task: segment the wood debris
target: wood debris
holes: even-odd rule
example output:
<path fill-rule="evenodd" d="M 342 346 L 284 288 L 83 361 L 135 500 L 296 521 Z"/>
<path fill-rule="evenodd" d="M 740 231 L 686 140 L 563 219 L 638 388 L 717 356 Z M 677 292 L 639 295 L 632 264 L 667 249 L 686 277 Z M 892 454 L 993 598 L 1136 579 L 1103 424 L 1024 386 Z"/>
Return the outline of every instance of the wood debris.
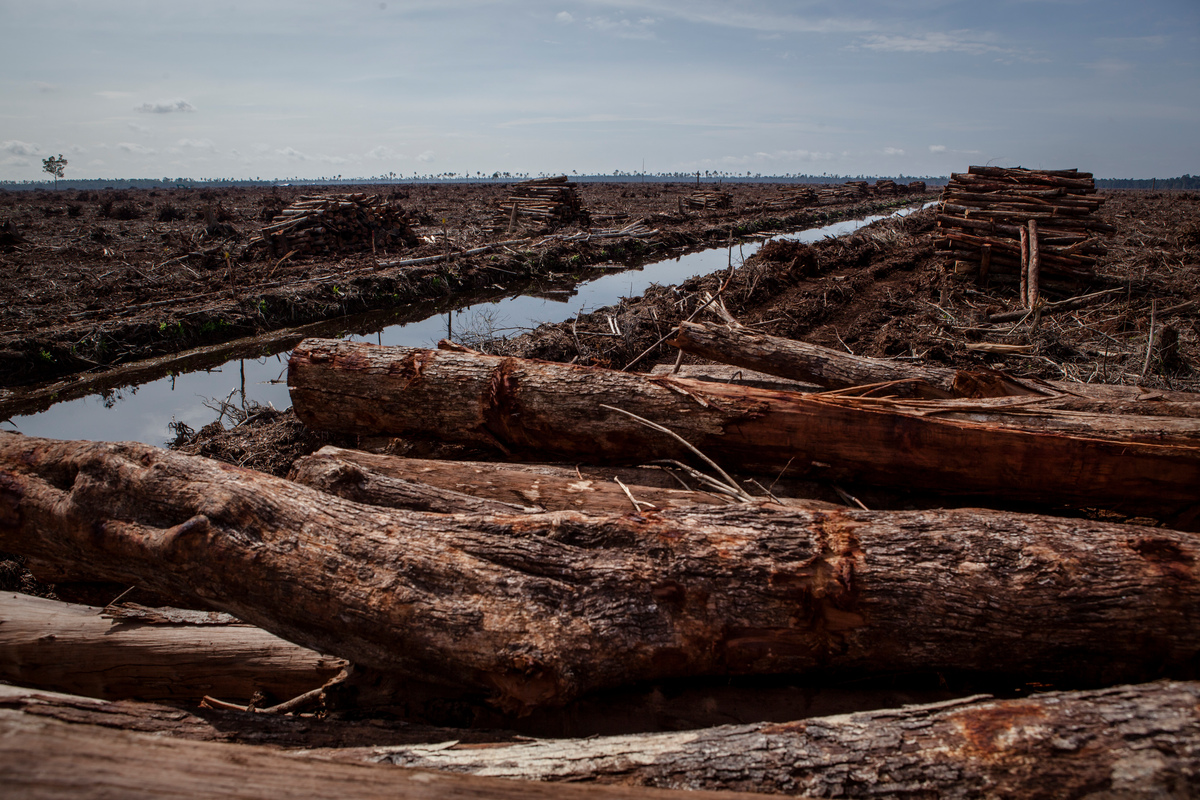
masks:
<path fill-rule="evenodd" d="M 1105 200 L 1097 195 L 1092 175 L 1074 169 L 1057 171 L 971 166 L 966 174 L 953 173 L 941 197 L 937 222 L 940 239 L 936 245 L 967 271 L 976 271 L 982 280 L 995 273 L 1018 275 L 1022 278 L 1022 305 L 1030 306 L 1028 281 L 1033 280 L 1036 295 L 1036 273 L 1062 280 L 1087 280 L 1093 276 L 1096 259 L 1108 253 L 1099 236 L 1113 231 L 1113 227 L 1094 216 Z M 1034 277 L 1030 278 L 1030 262 L 1038 262 Z"/>
<path fill-rule="evenodd" d="M 331 254 L 370 251 L 390 251 L 399 246 L 414 246 L 417 240 L 411 228 L 412 223 L 401 206 L 377 195 L 356 193 L 302 197 L 298 202 L 284 208 L 247 243 L 245 255 L 264 254 L 273 257 L 282 257 L 290 253 L 298 255 Z"/>
<path fill-rule="evenodd" d="M 511 230 L 522 219 L 531 219 L 545 224 L 562 225 L 579 219 L 585 212 L 577 191 L 577 185 L 565 176 L 531 180 L 516 184 L 511 194 L 501 205 L 496 215 L 495 228 Z"/>

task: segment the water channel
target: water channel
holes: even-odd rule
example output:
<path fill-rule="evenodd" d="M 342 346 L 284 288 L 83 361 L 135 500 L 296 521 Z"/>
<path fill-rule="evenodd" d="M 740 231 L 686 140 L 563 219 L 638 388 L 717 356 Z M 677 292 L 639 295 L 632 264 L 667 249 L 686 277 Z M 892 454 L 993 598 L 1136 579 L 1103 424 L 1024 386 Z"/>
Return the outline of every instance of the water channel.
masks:
<path fill-rule="evenodd" d="M 117 441 L 134 440 L 158 446 L 173 438 L 168 425 L 175 420 L 197 429 L 217 418 L 216 401 L 227 399 L 238 406 L 250 401 L 284 410 L 291 405 L 285 382 L 288 351 L 257 359 L 234 359 L 220 367 L 162 378 L 104 396 L 94 395 L 58 404 L 40 413 L 15 417 L 5 426 L 28 435 L 48 438 Z M 490 332 L 497 335 L 515 335 L 544 323 L 562 321 L 643 293 L 652 284 L 669 285 L 726 268 L 731 256 L 735 264 L 756 252 L 762 242 L 735 246 L 731 254 L 726 248 L 712 249 L 609 274 L 580 284 L 572 291 L 546 297 L 526 295 L 472 304 L 453 312 L 437 314 L 420 321 L 390 326 L 366 335 L 348 334 L 345 338 L 389 345 L 432 347 L 450 331 L 457 336 L 464 332 Z M 811 243 L 827 237 L 844 236 L 885 216 L 871 216 L 775 237 Z M 346 318 L 346 330 L 362 328 L 353 318 Z M 901 217 L 920 208 L 910 207 L 894 213 Z"/>

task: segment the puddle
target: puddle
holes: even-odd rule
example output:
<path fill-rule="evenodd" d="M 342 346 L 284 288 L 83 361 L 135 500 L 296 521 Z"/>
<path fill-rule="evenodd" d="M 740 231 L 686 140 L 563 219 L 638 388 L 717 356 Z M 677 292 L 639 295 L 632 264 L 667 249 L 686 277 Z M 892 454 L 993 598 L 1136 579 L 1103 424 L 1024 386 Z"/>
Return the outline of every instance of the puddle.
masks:
<path fill-rule="evenodd" d="M 219 367 L 169 377 L 118 390 L 105 397 L 94 395 L 58 404 L 40 413 L 14 417 L 6 429 L 15 429 L 27 435 L 61 439 L 116 441 L 132 440 L 159 446 L 173 438 L 167 425 L 178 420 L 197 430 L 217 418 L 217 400 L 240 406 L 251 401 L 285 410 L 291 403 L 285 380 L 288 352 L 254 359 L 234 359 Z M 759 249 L 761 241 L 727 248 L 707 250 L 606 275 L 566 290 L 477 303 L 455 311 L 434 315 L 422 320 L 389 326 L 370 334 L 348 334 L 346 338 L 389 345 L 433 347 L 440 338 L 490 334 L 513 336 L 547 322 L 557 322 L 619 302 L 620 298 L 640 295 L 652 284 L 668 285 L 726 268 L 731 257 L 736 265 Z M 882 214 L 774 237 L 809 242 L 844 235 L 887 216 Z M 344 330 L 363 330 L 362 318 L 346 318 Z M 891 215 L 901 217 L 919 209 L 913 206 Z"/>

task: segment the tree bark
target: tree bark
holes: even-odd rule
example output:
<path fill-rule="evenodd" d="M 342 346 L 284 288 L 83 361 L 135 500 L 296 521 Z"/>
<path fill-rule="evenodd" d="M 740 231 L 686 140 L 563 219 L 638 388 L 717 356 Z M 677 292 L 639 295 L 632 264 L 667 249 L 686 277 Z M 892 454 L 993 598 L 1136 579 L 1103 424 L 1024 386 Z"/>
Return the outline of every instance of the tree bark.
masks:
<path fill-rule="evenodd" d="M 0 680 L 27 686 L 102 698 L 189 701 L 198 701 L 206 695 L 246 703 L 259 690 L 282 701 L 319 687 L 338 673 L 346 663 L 303 648 L 247 624 L 198 624 L 184 620 L 173 623 L 149 623 L 119 616 L 121 611 L 74 605 L 6 592 L 0 596 Z"/>
<path fill-rule="evenodd" d="M 1012 700 L 972 699 L 784 723 L 729 726 L 692 731 L 572 740 L 546 740 L 485 748 L 405 746 L 328 754 L 339 759 L 366 758 L 421 769 L 542 781 L 590 781 L 664 787 L 719 788 L 819 797 L 936 798 L 1187 798 L 1200 794 L 1200 683 L 1161 683 L 1082 692 L 1054 692 Z"/>
<path fill-rule="evenodd" d="M 505 515 L 431 514 L 364 506 L 260 473 L 133 443 L 60 442 L 0 433 L 0 548 L 163 592 L 191 596 L 298 644 L 372 668 L 467 691 L 489 692 L 506 709 L 561 704 L 587 691 L 653 679 L 713 675 L 804 673 L 814 678 L 916 671 L 971 671 L 1083 683 L 1191 676 L 1200 655 L 1200 546 L 1192 536 L 1168 530 L 977 510 L 890 512 L 797 510 L 758 504 L 591 517 L 575 512 Z"/>
<path fill-rule="evenodd" d="M 853 481 L 1027 501 L 1101 506 L 1157 516 L 1183 514 L 1197 504 L 1196 486 L 1200 484 L 1200 425 L 1194 420 L 1094 415 L 1039 408 L 1040 399 L 916 401 L 771 391 L 519 359 L 310 339 L 294 349 L 288 370 L 293 406 L 300 419 L 311 427 L 345 433 L 411 436 L 489 444 L 504 450 L 594 461 L 623 461 L 689 457 L 682 445 L 659 432 L 648 430 L 610 407 L 620 408 L 666 426 L 727 468 L 808 478 Z"/>
<path fill-rule="evenodd" d="M 0 707 L 0 782 L 7 798 L 49 798 L 112 797 L 153 800 L 164 798 L 233 798 L 237 800 L 277 800 L 281 797 L 294 798 L 365 800 L 551 800 L 607 800 L 615 798 L 712 800 L 742 797 L 735 793 L 680 792 L 633 787 L 547 785 L 401 769 L 388 765 L 337 762 L 281 753 L 273 748 L 187 740 L 70 723 Z"/>
<path fill-rule="evenodd" d="M 889 393 L 933 399 L 953 397 L 1043 396 L 1048 398 L 1037 406 L 1060 410 L 1119 415 L 1171 416 L 1200 419 L 1200 395 L 1186 392 L 1148 391 L 1137 387 L 1055 381 L 1019 380 L 993 370 L 967 371 L 856 356 L 820 346 L 719 324 L 683 322 L 671 344 L 689 353 L 725 364 L 732 364 L 794 381 L 807 381 L 827 388 L 838 389 L 904 380 L 912 383 L 887 389 Z"/>
<path fill-rule="evenodd" d="M 289 479 L 356 502 L 393 508 L 451 513 L 472 512 L 582 511 L 592 514 L 622 514 L 634 510 L 634 503 L 613 478 L 621 479 L 640 508 L 680 508 L 693 505 L 725 505 L 732 501 L 710 493 L 646 485 L 635 481 L 650 479 L 651 469 L 604 469 L 592 467 L 567 468 L 550 465 L 526 465 L 405 458 L 327 446 L 316 453 L 297 460 Z M 804 501 L 814 506 L 835 507 L 818 501 Z M 429 498 L 452 498 L 448 503 L 435 502 Z"/>

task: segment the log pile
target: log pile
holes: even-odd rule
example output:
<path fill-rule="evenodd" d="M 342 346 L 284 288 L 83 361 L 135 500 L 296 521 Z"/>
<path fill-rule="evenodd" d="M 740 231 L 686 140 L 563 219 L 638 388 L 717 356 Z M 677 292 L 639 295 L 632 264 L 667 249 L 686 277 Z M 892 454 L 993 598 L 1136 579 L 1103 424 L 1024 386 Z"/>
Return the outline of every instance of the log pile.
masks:
<path fill-rule="evenodd" d="M 496 215 L 495 228 L 511 230 L 521 219 L 531 219 L 543 224 L 560 225 L 577 220 L 585 212 L 577 192 L 577 185 L 565 176 L 558 176 L 549 178 L 526 181 L 515 185 L 510 195 L 500 207 Z"/>
<path fill-rule="evenodd" d="M 998 273 L 1019 276 L 1021 284 L 1020 299 L 1024 307 L 1036 305 L 1040 275 L 1073 282 L 1092 278 L 1097 257 L 1107 254 L 1100 235 L 1113 231 L 1112 226 L 1094 217 L 1104 200 L 1097 196 L 1092 175 L 1074 169 L 1057 171 L 971 166 L 965 174 L 954 173 L 942 194 L 937 220 L 939 235 L 937 246 L 958 264 L 957 269 L 977 272 L 981 280 Z"/>
<path fill-rule="evenodd" d="M 868 197 L 870 193 L 869 184 L 865 181 L 851 181 L 841 185 L 827 185 L 817 189 L 818 202 L 822 205 L 845 202 L 850 202 Z"/>
<path fill-rule="evenodd" d="M 304 197 L 284 208 L 246 244 L 245 253 L 252 256 L 261 253 L 271 257 L 280 257 L 293 252 L 298 255 L 326 255 L 392 249 L 398 245 L 413 246 L 417 241 L 403 207 L 377 195 L 355 193 Z"/>
<path fill-rule="evenodd" d="M 781 189 L 778 197 L 768 200 L 765 204 L 768 208 L 783 210 L 818 204 L 818 193 L 812 186 L 794 185 L 784 185 Z"/>
<path fill-rule="evenodd" d="M 730 193 L 720 190 L 696 190 L 682 199 L 685 207 L 692 210 L 716 208 L 729 208 L 732 204 L 732 197 Z"/>

